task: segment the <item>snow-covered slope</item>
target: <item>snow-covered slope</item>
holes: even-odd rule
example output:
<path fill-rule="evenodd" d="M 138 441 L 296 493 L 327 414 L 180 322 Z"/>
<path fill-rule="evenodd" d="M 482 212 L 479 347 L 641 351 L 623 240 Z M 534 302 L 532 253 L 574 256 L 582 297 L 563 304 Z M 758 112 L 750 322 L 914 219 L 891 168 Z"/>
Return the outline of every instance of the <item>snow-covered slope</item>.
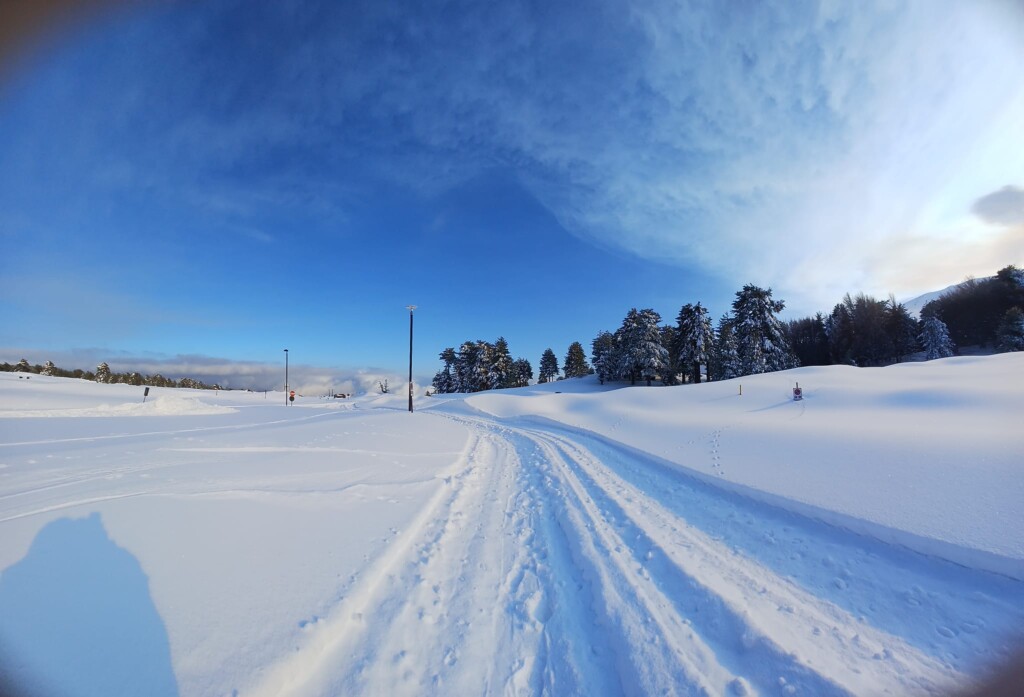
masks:
<path fill-rule="evenodd" d="M 1024 618 L 1024 584 L 1020 580 L 1024 453 L 1019 435 L 1021 353 L 871 369 L 811 368 L 698 386 L 621 388 L 578 379 L 500 393 L 420 399 L 411 415 L 401 394 L 328 402 L 304 398 L 285 408 L 282 394 L 153 390 L 143 405 L 141 388 L 0 373 L 0 693 L 9 680 L 27 694 L 268 695 L 421 694 L 942 694 L 994 662 L 1007 661 Z M 792 403 L 790 385 L 799 380 L 806 399 Z"/>
<path fill-rule="evenodd" d="M 961 563 L 1024 578 L 1024 440 L 1020 434 L 1024 390 L 1010 388 L 1015 376 L 1024 375 L 1024 353 L 963 357 L 874 368 L 842 366 L 810 367 L 722 382 L 672 388 L 639 387 L 592 395 L 519 396 L 514 391 L 482 393 L 465 400 L 473 408 L 504 418 L 536 415 L 594 432 L 764 500 Z M 798 382 L 803 390 L 803 401 L 792 400 L 792 389 Z"/>
<path fill-rule="evenodd" d="M 943 295 L 964 285 L 967 281 L 951 285 L 943 289 L 926 293 L 904 302 L 903 303 L 912 316 L 916 318 L 920 316 L 920 312 L 927 303 L 937 299 Z M 978 281 L 989 280 L 995 276 L 978 279 Z"/>

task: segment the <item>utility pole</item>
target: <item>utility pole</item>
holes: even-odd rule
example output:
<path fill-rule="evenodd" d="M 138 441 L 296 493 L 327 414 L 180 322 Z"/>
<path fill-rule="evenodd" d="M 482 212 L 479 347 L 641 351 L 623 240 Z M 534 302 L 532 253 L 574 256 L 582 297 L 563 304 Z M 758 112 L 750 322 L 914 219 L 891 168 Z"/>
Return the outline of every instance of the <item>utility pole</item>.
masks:
<path fill-rule="evenodd" d="M 410 318 L 409 343 L 409 369 L 408 408 L 409 412 L 413 413 L 413 381 L 412 377 L 413 359 L 413 311 L 418 307 L 415 305 L 410 305 L 406 307 L 409 309 Z"/>
<path fill-rule="evenodd" d="M 286 347 L 284 350 L 286 362 L 285 381 L 284 395 L 285 401 L 285 406 L 288 406 L 289 403 L 288 398 L 288 361 L 289 351 Z"/>

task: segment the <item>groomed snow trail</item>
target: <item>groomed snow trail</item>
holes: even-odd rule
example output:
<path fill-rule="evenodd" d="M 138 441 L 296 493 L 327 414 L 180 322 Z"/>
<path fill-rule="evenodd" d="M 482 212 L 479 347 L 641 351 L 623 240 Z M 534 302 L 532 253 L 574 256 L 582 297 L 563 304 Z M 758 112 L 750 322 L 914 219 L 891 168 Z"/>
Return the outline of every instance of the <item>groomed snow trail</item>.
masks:
<path fill-rule="evenodd" d="M 927 606 L 925 620 L 942 619 L 937 636 L 951 644 L 930 644 L 917 633 L 900 633 L 866 620 L 854 607 L 859 600 L 837 599 L 844 583 L 856 583 L 846 559 L 867 554 L 830 527 L 800 519 L 792 524 L 792 557 L 818 554 L 836 582 L 829 592 L 816 592 L 810 570 L 778 564 L 778 556 L 760 555 L 742 535 L 712 529 L 702 509 L 722 511 L 723 518 L 746 517 L 737 530 L 755 530 L 766 507 L 732 496 L 724 505 L 719 494 L 630 450 L 577 431 L 527 421 L 505 422 L 462 415 L 444 415 L 469 427 L 474 435 L 458 466 L 412 525 L 403 531 L 327 616 L 313 626 L 305 643 L 267 669 L 248 693 L 263 695 L 390 694 L 615 695 L 783 695 L 946 694 L 972 665 L 972 636 L 990 631 L 997 618 L 1020 619 L 1012 595 L 1020 586 L 995 579 L 965 605 L 946 597 L 941 578 L 950 567 L 921 571 L 919 556 L 881 546 L 868 565 L 893 567 L 892 574 L 876 570 L 867 591 L 886 610 L 890 601 Z M 913 586 L 884 588 L 886 579 Z M 776 553 L 781 544 L 765 542 Z"/>

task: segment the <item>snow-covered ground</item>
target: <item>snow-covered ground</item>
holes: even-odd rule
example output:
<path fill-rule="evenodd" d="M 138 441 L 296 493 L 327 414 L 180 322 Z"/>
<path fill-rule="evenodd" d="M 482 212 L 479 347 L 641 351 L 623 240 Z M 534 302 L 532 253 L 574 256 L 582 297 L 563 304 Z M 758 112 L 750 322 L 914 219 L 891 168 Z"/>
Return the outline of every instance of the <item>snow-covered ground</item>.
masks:
<path fill-rule="evenodd" d="M 585 378 L 507 392 L 419 399 L 412 415 L 402 394 L 326 402 L 302 397 L 289 408 L 279 394 L 153 389 L 143 405 L 141 388 L 0 372 L 0 677 L 28 694 L 266 695 L 405 694 L 940 694 L 1012 656 L 1024 625 L 1024 451 L 1021 426 L 1024 353 L 867 369 L 809 368 L 698 386 L 621 388 Z M 805 390 L 802 403 L 790 399 L 795 381 Z"/>

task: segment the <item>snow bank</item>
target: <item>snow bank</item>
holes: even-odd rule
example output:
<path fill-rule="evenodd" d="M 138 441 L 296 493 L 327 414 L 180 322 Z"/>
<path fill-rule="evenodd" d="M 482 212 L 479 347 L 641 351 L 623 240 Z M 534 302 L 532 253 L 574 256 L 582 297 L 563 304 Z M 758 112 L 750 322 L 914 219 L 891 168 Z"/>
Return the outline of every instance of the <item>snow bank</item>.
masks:
<path fill-rule="evenodd" d="M 72 417 L 103 417 L 148 416 L 209 415 L 233 413 L 238 410 L 231 407 L 209 404 L 195 397 L 184 396 L 180 397 L 163 396 L 140 403 L 102 404 L 93 407 L 64 409 L 58 408 L 4 412 L 3 416 L 7 418 Z"/>
<path fill-rule="evenodd" d="M 232 413 L 239 407 L 283 403 L 283 393 L 257 393 L 242 391 L 223 391 L 176 388 L 150 387 L 148 398 L 145 394 L 147 387 L 121 384 L 101 384 L 86 380 L 14 373 L 0 373 L 0 418 L 87 417 L 214 415 Z"/>
<path fill-rule="evenodd" d="M 670 387 L 636 387 L 595 393 L 521 394 L 516 391 L 483 393 L 466 398 L 466 406 L 503 418 L 540 417 L 587 430 L 660 458 L 667 466 L 681 467 L 700 477 L 805 514 L 969 566 L 1024 578 L 1024 441 L 1020 436 L 1020 415 L 1024 413 L 1024 394 L 1016 377 L 1024 373 L 1024 353 L 894 365 L 886 368 L 810 367 L 716 383 Z M 799 381 L 805 399 L 793 402 L 792 389 Z"/>

